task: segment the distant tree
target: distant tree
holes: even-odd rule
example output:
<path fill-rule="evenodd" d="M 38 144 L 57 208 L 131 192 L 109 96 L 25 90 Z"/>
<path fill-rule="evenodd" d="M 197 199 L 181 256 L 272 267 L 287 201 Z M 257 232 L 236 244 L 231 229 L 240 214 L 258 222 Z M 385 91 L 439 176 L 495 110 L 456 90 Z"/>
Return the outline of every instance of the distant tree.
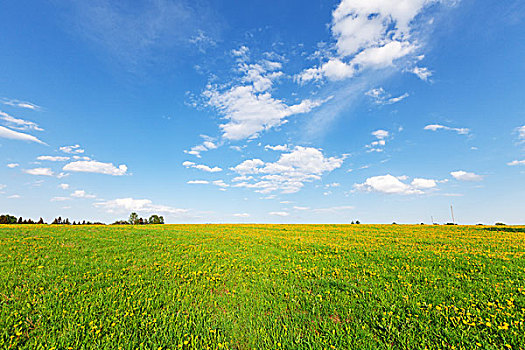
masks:
<path fill-rule="evenodd" d="M 137 213 L 133 212 L 132 212 L 129 217 L 129 220 L 128 220 L 130 224 L 135 225 L 139 223 L 139 218 Z"/>
<path fill-rule="evenodd" d="M 17 223 L 19 224 L 23 224 L 23 218 L 21 217 L 20 216 Z"/>
<path fill-rule="evenodd" d="M 16 224 L 17 222 L 17 218 L 13 216 L 7 214 L 5 215 L 1 215 L 0 218 L 0 224 Z"/>
<path fill-rule="evenodd" d="M 41 216 L 37 224 L 45 224 L 43 219 Z"/>
<path fill-rule="evenodd" d="M 68 218 L 67 217 L 64 221 L 65 226 L 66 225 L 70 225 L 71 224 Z"/>
<path fill-rule="evenodd" d="M 353 221 L 351 221 L 352 226 L 354 224 L 356 223 Z"/>
<path fill-rule="evenodd" d="M 148 221 L 149 224 L 164 224 L 164 218 L 161 216 L 159 216 L 155 214 L 153 215 L 151 215 Z"/>
<path fill-rule="evenodd" d="M 355 220 L 357 221 L 354 223 L 359 225 L 360 223 L 360 221 L 359 220 Z"/>
<path fill-rule="evenodd" d="M 495 225 L 498 226 L 506 226 L 506 224 L 501 222 L 496 222 Z"/>
<path fill-rule="evenodd" d="M 143 218 L 139 218 L 138 223 L 138 224 L 143 225 L 144 223 L 144 219 Z"/>

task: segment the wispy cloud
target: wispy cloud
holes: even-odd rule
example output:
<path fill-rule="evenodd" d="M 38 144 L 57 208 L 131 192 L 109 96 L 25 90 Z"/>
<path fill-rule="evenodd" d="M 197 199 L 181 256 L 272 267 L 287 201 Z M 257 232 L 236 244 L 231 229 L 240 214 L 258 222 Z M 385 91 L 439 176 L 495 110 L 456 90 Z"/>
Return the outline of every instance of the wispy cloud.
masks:
<path fill-rule="evenodd" d="M 1 100 L 0 98 L 0 103 L 11 106 L 16 107 L 34 110 L 39 110 L 42 108 L 41 107 L 37 105 L 30 102 L 24 101 L 22 101 L 15 99 L 2 98 Z"/>
<path fill-rule="evenodd" d="M 146 0 L 126 3 L 107 0 L 81 1 L 67 1 L 65 6 L 69 10 L 67 16 L 67 30 L 73 30 L 81 36 L 103 49 L 127 68 L 133 70 L 139 65 L 158 60 L 161 55 L 174 48 L 195 45 L 200 49 L 215 42 L 218 32 L 216 22 L 209 9 L 185 0 Z"/>
<path fill-rule="evenodd" d="M 45 145 L 45 143 L 36 137 L 32 135 L 12 130 L 3 126 L 0 126 L 0 138 L 12 139 L 15 140 L 28 141 L 37 143 Z"/>
<path fill-rule="evenodd" d="M 409 94 L 405 93 L 401 95 L 396 97 L 392 97 L 392 95 L 384 90 L 382 87 L 378 87 L 380 88 L 375 88 L 368 91 L 364 94 L 366 95 L 373 99 L 374 103 L 380 105 L 387 105 L 396 103 L 401 101 L 409 96 Z"/>
<path fill-rule="evenodd" d="M 20 130 L 28 130 L 43 131 L 43 129 L 39 127 L 36 123 L 22 119 L 18 118 L 16 118 L 2 111 L 0 111 L 0 120 L 2 121 L 8 126 L 15 129 Z"/>
<path fill-rule="evenodd" d="M 424 130 L 436 131 L 441 130 L 453 131 L 461 135 L 467 135 L 470 133 L 470 129 L 466 128 L 456 128 L 442 125 L 438 124 L 431 124 L 424 127 Z"/>

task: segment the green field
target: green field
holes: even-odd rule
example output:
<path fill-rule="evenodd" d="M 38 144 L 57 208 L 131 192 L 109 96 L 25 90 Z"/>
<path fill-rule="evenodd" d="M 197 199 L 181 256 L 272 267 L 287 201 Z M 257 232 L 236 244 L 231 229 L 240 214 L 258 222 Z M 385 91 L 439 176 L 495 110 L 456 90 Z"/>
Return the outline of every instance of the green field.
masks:
<path fill-rule="evenodd" d="M 492 230 L 479 226 L 331 225 L 176 225 L 108 226 L 14 225 L 0 227 L 0 347 L 14 349 L 265 349 L 525 349 L 525 232 L 524 228 Z"/>

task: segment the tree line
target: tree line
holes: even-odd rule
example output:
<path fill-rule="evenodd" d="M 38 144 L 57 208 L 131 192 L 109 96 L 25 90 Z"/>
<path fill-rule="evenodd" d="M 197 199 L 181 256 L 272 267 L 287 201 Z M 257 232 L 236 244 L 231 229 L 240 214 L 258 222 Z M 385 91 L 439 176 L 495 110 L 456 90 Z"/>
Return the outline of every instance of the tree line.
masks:
<path fill-rule="evenodd" d="M 130 216 L 128 220 L 119 220 L 115 221 L 112 225 L 133 225 L 156 224 L 164 224 L 164 217 L 154 214 L 147 218 L 143 218 L 139 217 L 137 213 L 133 212 Z M 3 214 L 5 215 L 0 215 L 0 224 L 48 224 L 41 217 L 38 221 L 34 221 L 31 219 L 25 219 L 22 217 L 17 218 L 17 217 L 7 214 Z M 53 225 L 106 225 L 105 223 L 99 222 L 92 222 L 84 220 L 82 221 L 70 221 L 69 218 L 64 218 L 60 217 L 54 219 L 51 223 Z"/>

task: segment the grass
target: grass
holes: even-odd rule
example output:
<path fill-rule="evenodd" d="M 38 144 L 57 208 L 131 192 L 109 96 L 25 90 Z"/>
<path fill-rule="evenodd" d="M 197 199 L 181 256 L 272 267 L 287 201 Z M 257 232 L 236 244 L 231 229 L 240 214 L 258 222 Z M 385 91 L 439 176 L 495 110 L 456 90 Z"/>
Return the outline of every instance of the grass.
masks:
<path fill-rule="evenodd" d="M 524 349 L 525 340 L 525 231 L 491 231 L 482 226 L 269 225 L 50 226 L 30 225 L 0 226 L 0 347 L 14 349 L 263 349 Z"/>

